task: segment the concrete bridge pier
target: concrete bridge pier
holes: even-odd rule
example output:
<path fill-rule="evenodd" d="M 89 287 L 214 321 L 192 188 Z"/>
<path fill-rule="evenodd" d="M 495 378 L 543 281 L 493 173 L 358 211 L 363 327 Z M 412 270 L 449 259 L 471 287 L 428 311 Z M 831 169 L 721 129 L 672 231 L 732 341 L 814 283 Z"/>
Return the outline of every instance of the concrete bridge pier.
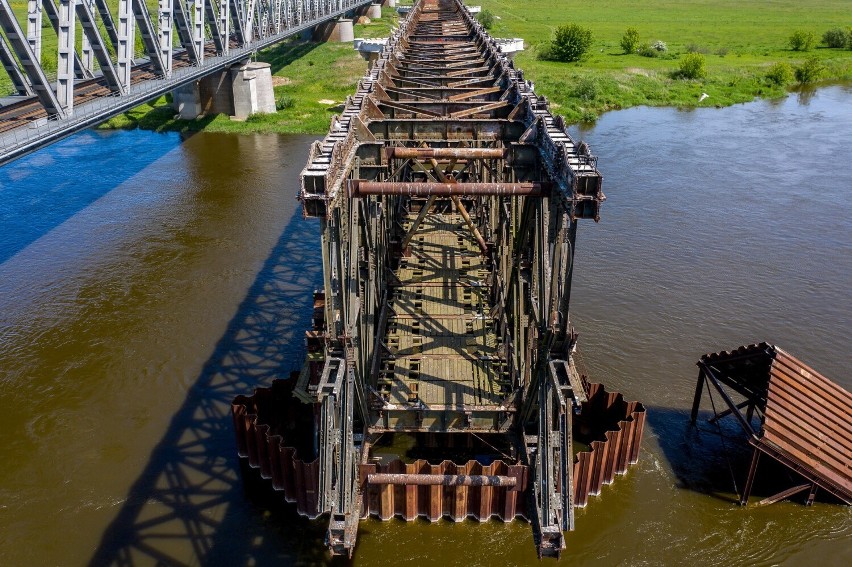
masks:
<path fill-rule="evenodd" d="M 201 116 L 223 113 L 236 120 L 244 120 L 255 113 L 272 113 L 276 111 L 275 100 L 269 63 L 243 61 L 219 72 L 213 73 L 199 80 L 184 85 L 173 91 L 173 106 L 181 119 L 195 119 Z"/>
<path fill-rule="evenodd" d="M 366 14 L 368 18 L 373 19 L 380 19 L 382 14 L 381 9 L 382 5 L 379 3 L 370 4 Z"/>
<path fill-rule="evenodd" d="M 353 19 L 347 17 L 332 21 L 319 25 L 314 28 L 313 41 L 326 41 L 348 43 L 354 41 L 354 34 Z"/>

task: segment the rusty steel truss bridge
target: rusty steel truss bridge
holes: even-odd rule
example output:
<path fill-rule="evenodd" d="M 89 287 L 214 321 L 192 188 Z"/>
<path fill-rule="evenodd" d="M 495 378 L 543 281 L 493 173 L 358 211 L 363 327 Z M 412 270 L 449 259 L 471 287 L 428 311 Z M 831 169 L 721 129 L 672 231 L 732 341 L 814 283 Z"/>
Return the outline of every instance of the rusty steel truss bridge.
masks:
<path fill-rule="evenodd" d="M 367 4 L 372 0 L 158 0 L 155 12 L 145 0 L 27 0 L 27 14 L 16 15 L 9 0 L 0 0 L 0 60 L 14 88 L 15 99 L 0 107 L 0 160 L 1 164 L 98 123 L 198 79 L 250 58 L 253 53 Z M 55 61 L 56 71 L 48 71 L 43 62 Z M 56 53 L 46 53 L 51 42 L 56 41 Z"/>
<path fill-rule="evenodd" d="M 551 114 L 546 98 L 539 96 L 459 0 L 418 0 L 322 140 L 314 143 L 300 181 L 304 215 L 320 220 L 324 288 L 315 295 L 314 329 L 308 332 L 308 362 L 289 390 L 261 388 L 233 402 L 239 452 L 308 516 L 328 515 L 327 544 L 334 554 L 353 554 L 359 520 L 369 515 L 407 518 L 525 517 L 532 523 L 539 556 L 558 555 L 566 546 L 564 532 L 574 529 L 574 509 L 637 459 L 645 409 L 585 380 L 575 362 L 577 337 L 568 314 L 578 221 L 599 218 L 603 180 L 587 144 L 573 141 L 562 118 Z M 385 464 L 374 450 L 388 436 L 405 434 L 443 454 L 440 465 L 426 460 Z M 310 409 L 314 430 L 291 434 L 284 424 L 293 396 Z M 501 462 L 479 459 L 453 464 L 449 447 L 490 447 Z M 576 423 L 589 450 L 574 454 Z M 301 443 L 299 437 L 313 437 L 313 453 Z"/>

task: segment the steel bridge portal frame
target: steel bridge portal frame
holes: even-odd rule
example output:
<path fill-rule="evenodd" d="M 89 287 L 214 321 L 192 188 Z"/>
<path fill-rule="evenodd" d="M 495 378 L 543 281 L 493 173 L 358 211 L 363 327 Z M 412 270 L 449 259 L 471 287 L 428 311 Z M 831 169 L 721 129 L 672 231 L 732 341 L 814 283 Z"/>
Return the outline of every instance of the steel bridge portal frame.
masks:
<path fill-rule="evenodd" d="M 311 399 L 322 407 L 319 450 L 323 511 L 330 513 L 328 544 L 334 553 L 352 553 L 362 506 L 355 465 L 365 462 L 375 436 L 388 431 L 497 434 L 511 437 L 534 473 L 532 519 L 540 555 L 557 555 L 565 546 L 563 532 L 573 528 L 573 463 L 571 417 L 586 395 L 572 360 L 576 339 L 569 317 L 570 290 L 578 219 L 597 218 L 604 197 L 596 161 L 585 144 L 574 144 L 561 118 L 550 115 L 546 99 L 539 97 L 459 0 L 420 0 L 390 40 L 323 141 L 314 143 L 299 193 L 307 216 L 320 218 L 325 296 L 325 366 L 320 384 L 331 393 Z M 414 394 L 408 404 L 391 403 L 379 380 L 383 361 L 396 356 L 385 342 L 389 320 L 395 316 L 392 298 L 400 283 L 394 270 L 407 254 L 417 228 L 440 209 L 460 215 L 489 273 L 483 285 L 498 339 L 496 357 L 507 369 L 511 385 L 500 400 L 478 405 L 432 406 Z"/>

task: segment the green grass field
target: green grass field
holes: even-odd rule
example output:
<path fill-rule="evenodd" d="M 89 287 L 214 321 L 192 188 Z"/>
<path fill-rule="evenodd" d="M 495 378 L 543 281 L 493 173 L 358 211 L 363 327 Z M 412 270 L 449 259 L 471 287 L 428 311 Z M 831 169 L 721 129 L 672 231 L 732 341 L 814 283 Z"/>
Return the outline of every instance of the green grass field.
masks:
<path fill-rule="evenodd" d="M 638 105 L 696 107 L 702 92 L 709 95 L 699 106 L 725 106 L 762 97 L 782 97 L 792 85 L 776 86 L 765 80 L 766 71 L 773 63 L 782 62 L 797 66 L 808 56 L 818 56 L 826 68 L 823 81 L 852 81 L 852 49 L 829 49 L 819 45 L 807 53 L 792 51 L 788 46 L 789 37 L 796 29 L 813 32 L 818 42 L 825 30 L 838 27 L 846 29 L 852 24 L 852 8 L 848 0 L 751 0 L 747 2 L 726 0 L 481 0 L 481 5 L 498 17 L 490 33 L 496 37 L 524 37 L 528 49 L 516 56 L 516 63 L 535 84 L 537 92 L 546 95 L 569 121 L 592 120 L 601 112 Z M 594 42 L 586 59 L 578 63 L 560 63 L 537 60 L 535 47 L 549 39 L 557 26 L 574 22 L 592 30 Z M 628 27 L 637 28 L 643 41 L 662 40 L 669 49 L 663 57 L 652 58 L 622 53 L 619 41 Z M 705 54 L 708 76 L 702 80 L 673 79 L 680 58 L 690 47 Z"/>

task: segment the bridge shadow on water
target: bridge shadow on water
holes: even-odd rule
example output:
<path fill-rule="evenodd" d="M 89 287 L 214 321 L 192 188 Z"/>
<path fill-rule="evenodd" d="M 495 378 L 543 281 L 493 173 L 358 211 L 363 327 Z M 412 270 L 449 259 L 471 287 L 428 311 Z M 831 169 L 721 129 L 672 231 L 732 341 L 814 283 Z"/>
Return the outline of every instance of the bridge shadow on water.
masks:
<path fill-rule="evenodd" d="M 328 560 L 323 540 L 325 526 L 299 517 L 266 483 L 253 487 L 256 471 L 249 470 L 243 483 L 234 440 L 230 404 L 235 395 L 247 393 L 299 368 L 304 358 L 303 331 L 311 325 L 313 289 L 321 285 L 322 267 L 316 244 L 319 237 L 319 223 L 303 220 L 298 210 L 293 216 L 185 400 L 173 418 L 166 433 L 154 449 L 147 467 L 133 485 L 126 501 L 105 533 L 89 565 L 226 565 L 324 563 Z"/>

